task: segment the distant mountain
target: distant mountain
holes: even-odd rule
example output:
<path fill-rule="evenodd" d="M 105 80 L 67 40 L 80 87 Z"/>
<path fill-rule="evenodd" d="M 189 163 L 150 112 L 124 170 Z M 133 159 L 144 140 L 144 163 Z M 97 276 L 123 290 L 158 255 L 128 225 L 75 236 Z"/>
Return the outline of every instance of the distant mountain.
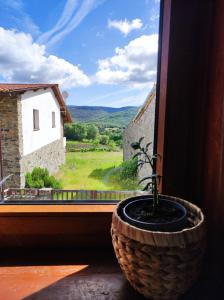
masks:
<path fill-rule="evenodd" d="M 94 106 L 69 106 L 68 104 L 68 108 L 71 114 L 74 121 L 75 122 L 94 123 L 98 125 L 108 126 L 124 127 L 128 125 L 128 124 L 136 114 L 139 108 L 139 107 L 132 106 L 128 106 L 119 108 L 110 107 Z"/>

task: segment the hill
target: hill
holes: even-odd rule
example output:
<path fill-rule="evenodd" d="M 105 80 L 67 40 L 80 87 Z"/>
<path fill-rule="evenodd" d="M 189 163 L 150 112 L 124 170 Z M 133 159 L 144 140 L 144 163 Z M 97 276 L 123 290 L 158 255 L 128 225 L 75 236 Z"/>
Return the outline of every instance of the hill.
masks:
<path fill-rule="evenodd" d="M 109 126 L 124 127 L 125 127 L 132 119 L 136 114 L 139 108 L 140 107 L 130 106 L 118 108 L 109 107 L 95 106 L 69 106 L 68 104 L 68 108 L 71 114 L 74 121 L 75 122 L 93 123 L 98 125 L 111 127 Z"/>

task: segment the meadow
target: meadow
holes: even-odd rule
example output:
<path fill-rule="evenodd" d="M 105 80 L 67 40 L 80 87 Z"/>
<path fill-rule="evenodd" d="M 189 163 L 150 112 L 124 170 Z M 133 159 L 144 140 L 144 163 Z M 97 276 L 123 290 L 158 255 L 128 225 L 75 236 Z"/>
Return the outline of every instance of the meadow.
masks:
<path fill-rule="evenodd" d="M 120 180 L 119 173 L 123 159 L 123 155 L 122 151 L 116 152 L 108 152 L 68 152 L 66 155 L 66 162 L 61 168 L 55 175 L 56 179 L 57 179 L 61 182 L 64 189 L 91 190 L 129 190 L 136 189 L 137 185 L 135 181 L 127 179 L 123 180 Z"/>

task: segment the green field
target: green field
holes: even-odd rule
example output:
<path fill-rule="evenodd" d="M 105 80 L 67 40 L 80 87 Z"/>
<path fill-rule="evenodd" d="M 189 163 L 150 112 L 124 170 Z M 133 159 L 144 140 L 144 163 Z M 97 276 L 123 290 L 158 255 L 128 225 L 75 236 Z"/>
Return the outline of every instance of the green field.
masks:
<path fill-rule="evenodd" d="M 135 189 L 136 185 L 132 182 L 120 182 L 116 180 L 116 173 L 119 167 L 123 160 L 123 153 L 121 152 L 77 152 L 73 153 L 66 153 L 66 163 L 61 167 L 60 171 L 55 174 L 56 178 L 61 181 L 64 189 L 71 189 L 96 190 L 128 190 Z"/>

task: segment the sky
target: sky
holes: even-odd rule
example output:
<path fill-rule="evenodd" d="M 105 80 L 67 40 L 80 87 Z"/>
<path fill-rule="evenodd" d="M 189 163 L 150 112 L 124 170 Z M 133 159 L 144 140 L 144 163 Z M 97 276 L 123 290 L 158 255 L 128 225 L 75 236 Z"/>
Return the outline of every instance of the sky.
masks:
<path fill-rule="evenodd" d="M 62 92 L 67 90 L 68 96 L 65 103 L 73 105 L 108 106 L 114 107 L 131 106 L 138 106 L 142 104 L 156 80 L 157 54 L 158 44 L 159 0 L 27 0 L 0 0 L 0 82 L 25 83 L 58 83 Z"/>

